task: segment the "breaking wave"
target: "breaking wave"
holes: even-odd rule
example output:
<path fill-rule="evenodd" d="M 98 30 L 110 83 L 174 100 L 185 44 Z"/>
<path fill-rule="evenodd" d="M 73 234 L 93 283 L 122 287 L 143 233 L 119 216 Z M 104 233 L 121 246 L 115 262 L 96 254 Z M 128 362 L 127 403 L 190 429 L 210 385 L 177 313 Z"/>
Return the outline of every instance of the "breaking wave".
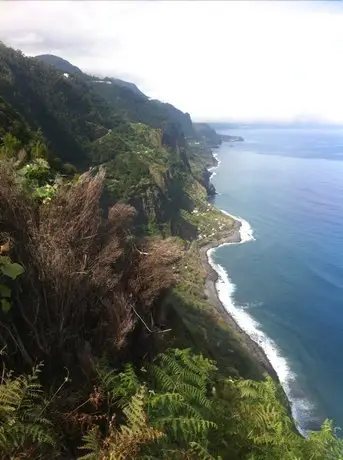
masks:
<path fill-rule="evenodd" d="M 237 305 L 234 298 L 236 287 L 229 277 L 227 272 L 224 267 L 216 263 L 214 259 L 214 254 L 216 250 L 222 246 L 233 244 L 242 244 L 255 240 L 254 233 L 252 228 L 248 221 L 242 218 L 230 214 L 223 210 L 220 211 L 241 223 L 240 232 L 240 243 L 225 243 L 219 247 L 210 249 L 207 253 L 209 263 L 218 275 L 218 279 L 216 283 L 216 288 L 220 301 L 228 312 L 244 332 L 261 347 L 275 371 L 291 405 L 292 415 L 298 426 L 298 430 L 304 435 L 306 435 L 306 431 L 304 427 L 310 418 L 313 407 L 303 394 L 296 387 L 296 375 L 292 371 L 288 362 L 272 339 L 267 336 L 263 331 L 260 324 L 250 315 L 246 306 Z M 217 154 L 212 154 L 218 162 L 217 166 L 210 168 L 213 177 L 215 173 L 214 170 L 218 168 L 220 164 Z"/>

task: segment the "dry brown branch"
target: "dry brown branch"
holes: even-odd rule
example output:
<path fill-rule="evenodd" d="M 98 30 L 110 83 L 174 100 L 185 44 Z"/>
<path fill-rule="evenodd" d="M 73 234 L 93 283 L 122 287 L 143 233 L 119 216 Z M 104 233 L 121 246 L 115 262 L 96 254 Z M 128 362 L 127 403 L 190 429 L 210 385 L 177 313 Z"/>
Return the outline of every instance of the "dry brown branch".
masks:
<path fill-rule="evenodd" d="M 86 374 L 92 370 L 94 359 L 105 351 L 115 356 L 126 346 L 128 337 L 138 323 L 144 323 L 152 330 L 147 322 L 153 307 L 158 299 L 173 282 L 172 266 L 181 254 L 170 241 L 157 239 L 137 240 L 133 234 L 134 209 L 130 206 L 118 203 L 110 209 L 107 216 L 102 212 L 99 204 L 106 175 L 102 169 L 96 174 L 89 172 L 83 175 L 78 182 L 61 187 L 55 199 L 47 206 L 38 207 L 21 188 L 10 169 L 0 163 L 0 233 L 7 233 L 14 242 L 10 257 L 25 266 L 25 273 L 13 286 L 13 307 L 8 315 L 0 314 L 0 347 L 7 344 L 10 359 L 30 361 L 34 359 L 49 361 L 56 365 L 82 369 Z"/>

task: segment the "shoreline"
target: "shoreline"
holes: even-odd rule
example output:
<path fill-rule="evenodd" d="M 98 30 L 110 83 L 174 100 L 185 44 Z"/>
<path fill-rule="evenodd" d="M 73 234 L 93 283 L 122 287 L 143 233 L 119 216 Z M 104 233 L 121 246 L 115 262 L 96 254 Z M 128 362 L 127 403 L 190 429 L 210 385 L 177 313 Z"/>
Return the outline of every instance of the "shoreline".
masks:
<path fill-rule="evenodd" d="M 209 302 L 213 304 L 222 315 L 233 330 L 237 334 L 248 351 L 257 361 L 263 372 L 267 372 L 273 379 L 280 383 L 279 377 L 267 357 L 264 351 L 239 325 L 228 311 L 220 300 L 217 290 L 216 285 L 219 276 L 216 270 L 210 264 L 208 252 L 212 249 L 217 248 L 224 244 L 236 244 L 241 242 L 240 230 L 242 223 L 238 220 L 234 218 L 234 225 L 230 232 L 220 237 L 215 241 L 212 241 L 200 247 L 201 262 L 206 273 L 204 288 L 204 292 Z"/>
<path fill-rule="evenodd" d="M 210 241 L 199 247 L 201 262 L 206 274 L 204 284 L 204 293 L 207 299 L 222 315 L 224 319 L 238 337 L 242 344 L 250 355 L 256 360 L 263 373 L 267 373 L 273 380 L 279 384 L 283 394 L 283 403 L 293 424 L 295 432 L 302 437 L 305 437 L 303 430 L 300 427 L 293 411 L 293 406 L 292 402 L 289 398 L 286 390 L 281 382 L 277 372 L 271 363 L 264 350 L 258 343 L 254 341 L 248 333 L 244 331 L 224 305 L 220 299 L 216 285 L 220 275 L 211 265 L 209 251 L 226 244 L 240 244 L 242 240 L 240 232 L 243 222 L 228 213 L 234 221 L 233 227 L 229 231 L 221 233 L 216 240 Z M 208 168 L 212 178 L 215 174 L 215 170 L 221 165 L 216 153 L 212 151 L 213 165 Z M 216 207 L 217 209 L 227 215 L 227 213 Z"/>

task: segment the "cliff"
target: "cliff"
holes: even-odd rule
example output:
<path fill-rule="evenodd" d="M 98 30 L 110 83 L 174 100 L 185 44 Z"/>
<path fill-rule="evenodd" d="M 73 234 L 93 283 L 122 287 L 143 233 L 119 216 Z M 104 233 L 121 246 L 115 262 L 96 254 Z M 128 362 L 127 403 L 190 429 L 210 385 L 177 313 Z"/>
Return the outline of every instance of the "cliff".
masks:
<path fill-rule="evenodd" d="M 205 123 L 193 123 L 194 127 L 198 140 L 212 148 L 218 147 L 222 142 L 233 142 L 244 141 L 243 137 L 224 134 L 218 134 L 209 124 Z"/>
<path fill-rule="evenodd" d="M 33 138 L 33 134 L 28 125 L 22 116 L 9 104 L 0 96 L 0 139 L 2 140 L 5 134 L 9 133 L 14 136 L 23 143 L 26 144 Z"/>
<path fill-rule="evenodd" d="M 36 58 L 48 64 L 61 72 L 68 72 L 75 74 L 88 84 L 90 88 L 103 98 L 112 109 L 118 114 L 123 116 L 133 122 L 141 122 L 153 127 L 161 128 L 166 124 L 175 124 L 179 126 L 185 135 L 190 137 L 194 136 L 194 130 L 190 115 L 179 110 L 170 104 L 151 99 L 147 96 L 134 84 L 130 82 L 126 82 L 120 79 L 107 77 L 103 78 L 95 77 L 84 73 L 79 69 L 63 59 L 56 56 L 48 55 L 36 56 Z"/>
<path fill-rule="evenodd" d="M 41 141 L 45 141 L 52 174 L 74 171 L 66 162 L 71 163 L 80 173 L 92 167 L 95 172 L 105 168 L 106 176 L 101 201 L 104 210 L 116 203 L 126 203 L 136 208 L 134 232 L 137 236 L 178 236 L 187 244 L 197 239 L 200 233 L 209 232 L 211 213 L 206 221 L 197 218 L 199 210 L 207 210 L 207 197 L 215 193 L 208 170 L 215 163 L 210 146 L 219 138 L 208 125 L 193 124 L 189 114 L 185 114 L 168 104 L 150 100 L 130 84 L 119 83 L 112 79 L 110 84 L 96 82 L 94 78 L 83 73 L 65 60 L 52 56 L 41 56 L 37 59 L 27 58 L 21 53 L 1 45 L 0 50 L 0 61 L 3 71 L 0 77 L 1 117 L 1 129 L 18 137 L 21 149 L 26 151 L 26 159 L 36 155 L 28 144 L 30 136 L 39 134 Z M 63 72 L 67 70 L 71 73 L 66 77 Z M 139 100 L 140 110 L 135 108 Z M 108 88 L 104 92 L 98 88 Z"/>
<path fill-rule="evenodd" d="M 218 142 L 219 136 L 207 124 L 193 124 L 189 114 L 185 114 L 168 104 L 150 100 L 130 84 L 119 83 L 112 79 L 110 84 L 96 82 L 94 78 L 74 69 L 70 63 L 59 58 L 40 56 L 39 60 L 25 57 L 22 53 L 0 46 L 0 62 L 4 71 L 0 78 L 0 95 L 3 99 L 2 129 L 17 134 L 23 148 L 27 150 L 27 156 L 31 156 L 30 149 L 26 142 L 27 137 L 39 130 L 48 147 L 48 160 L 55 172 L 74 171 L 63 162 L 72 163 L 80 173 L 91 167 L 95 171 L 106 168 L 106 176 L 101 201 L 104 210 L 114 203 L 128 203 L 136 209 L 134 232 L 141 237 L 145 235 L 177 236 L 186 242 L 197 240 L 199 232 L 206 233 L 211 225 L 209 213 L 205 223 L 197 218 L 199 210 L 207 210 L 207 197 L 215 193 L 208 168 L 216 164 L 210 146 Z M 67 77 L 63 74 L 67 69 L 71 74 Z M 136 102 L 141 108 L 136 110 Z M 12 126 L 20 128 L 13 131 Z"/>
<path fill-rule="evenodd" d="M 221 137 L 216 132 L 209 124 L 205 123 L 194 123 L 194 127 L 197 137 L 201 142 L 206 144 L 207 145 L 212 148 L 218 147 L 221 143 Z"/>
<path fill-rule="evenodd" d="M 49 148 L 49 153 L 55 162 L 70 163 L 82 171 L 91 166 L 106 165 L 107 171 L 106 191 L 104 200 L 107 204 L 116 200 L 124 200 L 135 205 L 138 211 L 137 221 L 143 231 L 162 231 L 163 235 L 180 234 L 188 239 L 196 237 L 196 229 L 184 222 L 180 213 L 182 209 L 191 212 L 194 206 L 186 190 L 192 187 L 192 182 L 197 181 L 211 194 L 215 193 L 206 169 L 211 159 L 211 152 L 206 151 L 208 162 L 201 161 L 201 146 L 193 145 L 194 128 L 189 114 L 184 114 L 172 105 L 150 100 L 133 84 L 108 78 L 101 81 L 84 73 L 64 59 L 50 55 L 42 55 L 36 59 L 27 57 L 2 45 L 0 49 L 0 61 L 3 71 L 0 81 L 0 93 L 9 108 L 21 115 L 22 122 L 32 131 L 40 130 Z"/>
<path fill-rule="evenodd" d="M 222 134 L 219 135 L 222 142 L 240 142 L 244 141 L 243 137 L 241 136 L 237 136 Z"/>

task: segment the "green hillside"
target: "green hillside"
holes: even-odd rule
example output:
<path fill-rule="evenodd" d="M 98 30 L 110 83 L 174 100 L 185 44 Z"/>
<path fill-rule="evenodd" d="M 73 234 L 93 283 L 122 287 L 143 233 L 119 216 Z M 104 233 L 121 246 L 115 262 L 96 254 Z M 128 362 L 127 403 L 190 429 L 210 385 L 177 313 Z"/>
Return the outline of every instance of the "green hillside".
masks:
<path fill-rule="evenodd" d="M 41 130 L 49 145 L 50 150 L 64 161 L 83 166 L 87 161 L 87 155 L 91 143 L 108 132 L 112 128 L 122 122 L 121 118 L 114 114 L 108 105 L 92 88 L 84 79 L 74 75 L 69 78 L 65 78 L 62 73 L 52 67 L 33 58 L 27 58 L 19 52 L 0 44 L 0 94 L 8 104 L 18 111 L 33 130 Z"/>
<path fill-rule="evenodd" d="M 170 104 L 164 103 L 157 100 L 151 100 L 138 89 L 136 85 L 114 78 L 106 78 L 102 79 L 90 76 L 86 74 L 82 74 L 84 79 L 88 81 L 96 93 L 103 97 L 106 101 L 116 113 L 121 115 L 133 122 L 140 122 L 156 128 L 160 128 L 170 123 L 179 125 L 186 137 L 192 137 L 195 135 L 190 115 L 182 112 Z M 36 58 L 51 65 L 62 72 L 67 72 L 76 73 L 72 70 L 76 67 L 56 56 L 48 55 L 43 55 Z"/>

